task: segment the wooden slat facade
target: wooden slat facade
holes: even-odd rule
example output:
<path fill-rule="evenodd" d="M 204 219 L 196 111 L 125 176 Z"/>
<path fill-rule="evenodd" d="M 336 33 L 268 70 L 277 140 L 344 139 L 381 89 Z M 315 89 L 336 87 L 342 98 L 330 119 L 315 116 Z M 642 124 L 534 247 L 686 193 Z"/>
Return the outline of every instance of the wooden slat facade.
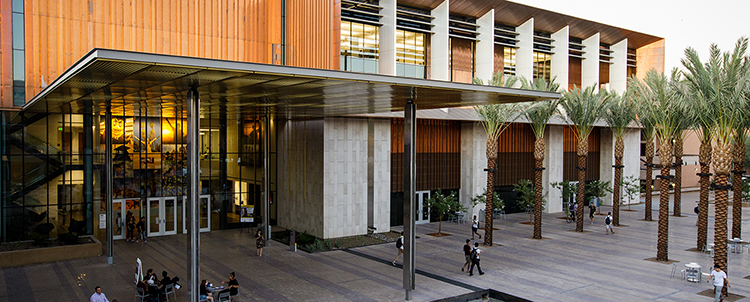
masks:
<path fill-rule="evenodd" d="M 12 1 L 0 1 L 0 107 L 11 107 L 13 104 L 13 76 L 12 72 L 13 68 L 12 63 L 12 24 L 8 21 L 12 19 Z"/>
<path fill-rule="evenodd" d="M 504 70 L 504 47 L 500 45 L 494 45 L 494 56 L 493 63 L 494 61 L 493 75 L 497 74 L 498 71 L 503 72 Z"/>
<path fill-rule="evenodd" d="M 102 48 L 194 57 L 263 63 L 272 63 L 272 44 L 281 44 L 281 6 L 279 1 L 262 1 L 228 0 L 219 1 L 203 0 L 188 1 L 174 0 L 114 0 L 100 1 L 78 0 L 28 0 L 25 5 L 26 71 L 26 100 L 41 92 L 43 79 L 48 85 L 70 66 L 93 48 Z M 10 85 L 6 69 L 0 69 L 2 86 Z M 2 107 L 12 105 L 12 96 L 2 95 Z M 0 38 L 4 44 L 10 40 L 10 35 L 3 34 Z M 3 63 L 12 53 L 3 51 Z M 2 1 L 4 6 L 11 1 Z"/>
<path fill-rule="evenodd" d="M 461 127 L 459 121 L 417 119 L 417 126 L 416 166 L 417 176 L 416 190 L 421 191 L 425 190 L 454 189 L 460 188 L 460 159 L 461 155 L 460 138 L 460 131 Z M 403 192 L 404 156 L 404 126 L 403 119 L 392 119 L 391 138 L 391 192 Z"/>
<path fill-rule="evenodd" d="M 610 64 L 608 63 L 604 63 L 600 62 L 599 79 L 599 84 L 601 88 L 601 85 L 608 84 L 610 81 L 609 72 L 610 74 Z"/>
<path fill-rule="evenodd" d="M 575 86 L 581 88 L 582 82 L 582 59 L 574 57 L 569 57 L 568 81 L 569 85 L 568 89 L 572 90 Z"/>
<path fill-rule="evenodd" d="M 473 78 L 473 61 L 474 53 L 473 41 L 457 38 L 451 38 L 451 66 L 452 82 L 471 83 Z"/>
<path fill-rule="evenodd" d="M 495 186 L 507 186 L 517 184 L 520 179 L 533 180 L 534 174 L 534 159 L 533 154 L 535 138 L 532 130 L 529 124 L 521 123 L 513 123 L 501 135 L 498 139 L 498 147 L 497 170 L 495 177 Z"/>
<path fill-rule="evenodd" d="M 340 0 L 286 0 L 286 22 L 287 34 L 286 38 L 287 48 L 286 52 L 287 56 L 286 63 L 291 66 L 339 70 L 340 60 Z"/>
<path fill-rule="evenodd" d="M 564 181 L 578 181 L 577 162 L 577 154 L 576 150 L 577 140 L 573 131 L 570 127 L 564 127 L 564 139 L 563 178 Z M 589 136 L 588 141 L 587 169 L 586 176 L 586 180 L 599 180 L 600 146 L 600 132 L 601 128 L 595 127 Z"/>

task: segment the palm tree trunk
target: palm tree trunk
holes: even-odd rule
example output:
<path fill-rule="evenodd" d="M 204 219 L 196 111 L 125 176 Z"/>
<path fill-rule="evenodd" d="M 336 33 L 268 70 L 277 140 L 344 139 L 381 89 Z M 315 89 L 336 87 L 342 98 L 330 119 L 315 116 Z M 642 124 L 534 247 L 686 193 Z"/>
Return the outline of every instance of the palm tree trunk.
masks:
<path fill-rule="evenodd" d="M 697 174 L 700 176 L 700 187 L 699 208 L 698 221 L 697 244 L 696 249 L 701 250 L 704 248 L 707 242 L 707 225 L 708 203 L 710 179 L 711 145 L 710 140 L 706 142 L 701 141 L 699 155 L 700 168 L 701 172 Z"/>
<path fill-rule="evenodd" d="M 682 170 L 683 142 L 681 135 L 682 134 L 678 134 L 675 140 L 674 153 L 675 160 L 674 165 L 675 170 L 674 193 L 674 198 L 673 215 L 676 217 L 681 217 L 681 192 Z"/>
<path fill-rule="evenodd" d="M 668 261 L 668 248 L 669 208 L 669 183 L 671 163 L 671 158 L 672 154 L 670 138 L 662 140 L 659 152 L 661 168 L 660 181 L 660 198 L 658 224 L 657 260 L 658 261 Z"/>
<path fill-rule="evenodd" d="M 652 221 L 652 209 L 653 175 L 653 167 L 654 147 L 654 143 L 653 138 L 646 140 L 646 170 L 645 205 L 645 213 L 644 220 L 648 221 Z"/>
<path fill-rule="evenodd" d="M 537 137 L 535 143 L 535 148 L 534 152 L 535 160 L 535 180 L 534 187 L 535 191 L 534 210 L 534 226 L 533 239 L 542 239 L 541 231 L 542 219 L 541 211 L 542 213 L 542 178 L 544 154 L 544 150 L 545 146 L 544 137 Z"/>
<path fill-rule="evenodd" d="M 615 149 L 615 171 L 613 189 L 613 217 L 612 222 L 614 226 L 619 226 L 619 219 L 620 197 L 620 190 L 622 179 L 622 160 L 624 152 L 624 143 L 622 138 L 618 137 L 616 140 Z"/>
<path fill-rule="evenodd" d="M 744 135 L 736 135 L 733 151 L 733 160 L 734 164 L 733 177 L 733 203 L 732 216 L 733 220 L 732 227 L 732 238 L 741 238 L 742 200 L 742 189 L 743 185 L 742 180 L 742 175 L 745 171 L 743 170 L 744 166 L 745 150 Z"/>
<path fill-rule="evenodd" d="M 586 168 L 586 161 L 588 150 L 588 137 L 578 140 L 577 152 L 578 158 L 578 171 L 577 202 L 578 208 L 576 212 L 576 231 L 583 232 L 583 219 L 585 192 Z"/>
<path fill-rule="evenodd" d="M 493 211 L 494 177 L 494 170 L 496 166 L 496 158 L 494 157 L 492 158 L 488 158 L 487 188 L 487 192 L 485 198 L 486 203 L 485 214 L 485 233 L 484 246 L 491 246 L 493 242 L 493 219 L 492 215 Z M 496 143 L 494 148 L 496 151 Z"/>
<path fill-rule="evenodd" d="M 715 194 L 716 198 L 715 205 L 715 224 L 714 228 L 715 232 L 714 245 L 714 267 L 718 267 L 725 271 L 727 270 L 727 218 L 728 196 L 728 180 L 731 163 L 731 146 L 727 143 L 717 142 L 715 149 L 714 168 L 716 175 L 716 186 Z"/>

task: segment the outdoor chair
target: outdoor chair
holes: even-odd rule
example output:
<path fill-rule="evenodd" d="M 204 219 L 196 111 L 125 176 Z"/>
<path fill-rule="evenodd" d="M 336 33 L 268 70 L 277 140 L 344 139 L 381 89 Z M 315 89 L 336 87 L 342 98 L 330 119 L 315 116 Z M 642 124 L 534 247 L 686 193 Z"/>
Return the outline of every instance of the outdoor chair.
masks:
<path fill-rule="evenodd" d="M 463 224 L 464 222 L 464 217 L 465 213 L 459 212 L 458 212 L 454 215 L 456 215 L 457 223 L 459 224 Z"/>
<path fill-rule="evenodd" d="M 176 293 L 174 288 L 174 284 L 167 284 L 169 285 L 165 285 L 164 291 L 163 294 L 164 294 L 167 301 L 169 301 L 169 294 L 172 294 L 174 298 L 174 301 L 176 301 Z"/>
<path fill-rule="evenodd" d="M 216 301 L 219 302 L 226 302 L 230 301 L 230 296 L 228 291 L 223 291 L 225 292 L 219 292 L 219 294 Z"/>
<path fill-rule="evenodd" d="M 138 298 L 140 298 L 142 302 L 147 298 L 150 296 L 150 295 L 145 292 L 143 288 L 136 287 L 135 297 L 134 298 L 134 302 L 138 300 Z"/>
<path fill-rule="evenodd" d="M 670 279 L 674 277 L 677 271 L 677 265 L 676 263 L 672 263 L 672 269 Z M 685 269 L 681 269 L 683 270 L 680 270 L 681 278 L 684 279 L 685 279 Z"/>

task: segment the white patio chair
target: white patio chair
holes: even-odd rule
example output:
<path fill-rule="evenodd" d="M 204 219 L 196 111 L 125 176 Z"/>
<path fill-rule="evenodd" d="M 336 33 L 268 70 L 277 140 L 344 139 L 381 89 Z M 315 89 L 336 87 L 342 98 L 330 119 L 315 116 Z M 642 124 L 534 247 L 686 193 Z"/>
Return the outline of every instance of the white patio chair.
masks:
<path fill-rule="evenodd" d="M 677 271 L 677 265 L 676 263 L 672 263 L 672 270 L 671 272 L 670 279 L 674 277 Z M 685 269 L 681 269 L 683 270 L 680 270 L 681 278 L 684 279 L 685 279 Z"/>

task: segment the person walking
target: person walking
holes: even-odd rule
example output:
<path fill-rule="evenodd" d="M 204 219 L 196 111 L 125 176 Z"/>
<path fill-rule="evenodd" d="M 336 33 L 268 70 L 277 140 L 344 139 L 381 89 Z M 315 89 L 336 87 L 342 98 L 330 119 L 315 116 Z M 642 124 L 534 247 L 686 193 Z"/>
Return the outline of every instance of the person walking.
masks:
<path fill-rule="evenodd" d="M 699 205 L 697 204 L 694 208 L 694 213 L 697 215 L 699 215 L 700 211 Z M 696 226 L 698 226 L 698 220 L 696 220 Z M 698 201 L 695 202 L 698 203 Z"/>
<path fill-rule="evenodd" d="M 400 234 L 400 236 L 396 241 L 396 245 L 398 252 L 398 253 L 392 262 L 393 266 L 396 266 L 395 262 L 398 258 L 400 256 L 403 254 L 404 247 L 403 236 L 403 230 Z"/>
<path fill-rule="evenodd" d="M 141 238 L 145 244 L 146 242 L 146 232 L 145 217 L 142 216 L 136 226 L 138 234 L 135 242 L 139 242 Z"/>
<path fill-rule="evenodd" d="M 105 294 L 103 294 L 100 286 L 96 286 L 95 289 L 95 291 L 90 298 L 90 302 L 108 302 L 110 301 L 106 298 Z"/>
<path fill-rule="evenodd" d="M 708 284 L 713 278 L 714 282 L 713 282 L 715 293 L 715 302 L 723 302 L 724 298 L 722 294 L 722 289 L 726 283 L 727 287 L 731 287 L 728 281 L 726 273 L 718 267 L 714 267 L 714 271 L 712 271 L 707 281 Z"/>
<path fill-rule="evenodd" d="M 461 269 L 462 272 L 464 272 L 464 268 L 469 269 L 471 262 L 471 253 L 472 249 L 471 244 L 471 240 L 467 239 L 465 244 L 463 247 L 463 249 L 465 257 L 465 262 Z"/>
<path fill-rule="evenodd" d="M 595 206 L 594 202 L 590 202 L 589 205 L 589 211 L 590 209 L 589 217 L 591 221 L 591 224 L 594 224 L 594 215 L 596 210 L 596 206 Z"/>
<path fill-rule="evenodd" d="M 475 266 L 476 266 L 480 275 L 484 274 L 480 266 L 480 256 L 482 251 L 478 248 L 479 244 L 479 242 L 475 242 L 475 246 L 471 253 L 471 264 L 469 272 L 469 276 L 473 276 L 473 271 Z"/>
<path fill-rule="evenodd" d="M 131 212 L 128 212 L 126 216 L 126 237 L 129 242 L 135 241 L 135 224 L 136 224 L 134 216 Z"/>
<path fill-rule="evenodd" d="M 611 212 L 608 212 L 608 213 L 605 219 L 606 235 L 608 235 L 611 230 L 612 235 L 613 234 L 615 233 L 612 226 L 612 219 Z"/>
<path fill-rule="evenodd" d="M 265 239 L 260 229 L 258 229 L 255 236 L 256 240 L 256 255 L 261 258 L 263 249 L 265 243 Z"/>
<path fill-rule="evenodd" d="M 477 215 L 475 215 L 474 214 L 471 229 L 472 227 L 472 238 L 471 238 L 473 241 L 475 233 L 481 240 L 481 235 L 477 233 L 479 225 L 478 218 L 477 220 Z"/>

